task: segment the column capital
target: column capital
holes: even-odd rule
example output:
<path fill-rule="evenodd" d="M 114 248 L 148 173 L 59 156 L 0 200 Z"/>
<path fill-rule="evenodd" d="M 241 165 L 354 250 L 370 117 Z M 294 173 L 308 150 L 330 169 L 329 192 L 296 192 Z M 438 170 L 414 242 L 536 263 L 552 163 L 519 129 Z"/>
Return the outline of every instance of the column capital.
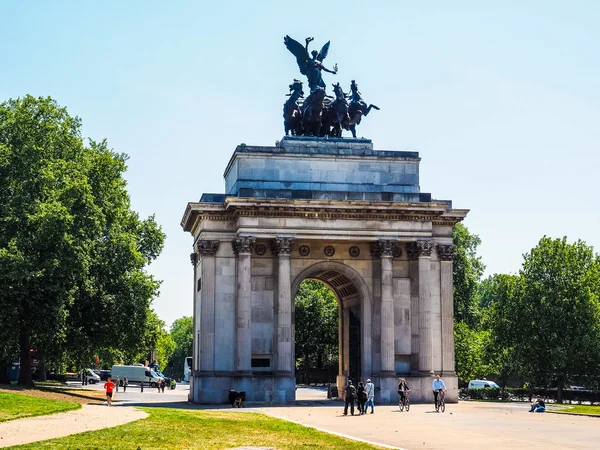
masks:
<path fill-rule="evenodd" d="M 375 242 L 370 243 L 370 251 L 373 259 L 378 259 L 382 257 L 393 257 L 398 244 L 396 240 L 381 239 Z"/>
<path fill-rule="evenodd" d="M 438 247 L 438 256 L 441 261 L 453 261 L 453 258 L 456 250 L 456 246 L 451 244 L 447 245 L 443 244 L 438 244 L 437 249 Z"/>
<path fill-rule="evenodd" d="M 220 241 L 216 240 L 203 240 L 205 239 L 196 241 L 195 247 L 198 253 L 202 256 L 215 256 L 216 253 L 219 247 Z"/>
<path fill-rule="evenodd" d="M 295 242 L 295 238 L 291 237 L 277 237 L 272 240 L 271 244 L 273 253 L 279 256 L 289 256 L 293 249 Z"/>
<path fill-rule="evenodd" d="M 420 241 L 410 242 L 406 244 L 408 259 L 410 260 L 414 260 L 420 257 L 430 257 L 433 249 L 433 245 L 432 241 L 428 240 L 418 240 Z"/>
<path fill-rule="evenodd" d="M 232 244 L 233 250 L 236 256 L 242 253 L 247 254 L 251 253 L 252 248 L 255 244 L 256 238 L 255 236 L 239 236 L 233 239 Z"/>

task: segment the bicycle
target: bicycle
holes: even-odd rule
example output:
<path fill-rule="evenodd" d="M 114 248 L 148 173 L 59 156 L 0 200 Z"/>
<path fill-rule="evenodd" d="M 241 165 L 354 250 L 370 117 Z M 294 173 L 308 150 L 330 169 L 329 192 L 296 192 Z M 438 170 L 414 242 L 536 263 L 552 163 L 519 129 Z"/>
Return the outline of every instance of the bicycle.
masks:
<path fill-rule="evenodd" d="M 445 412 L 445 401 L 444 399 L 445 395 L 445 391 L 441 390 L 440 390 L 438 394 L 438 398 L 436 403 L 435 406 L 436 412 L 439 412 L 440 408 L 442 413 Z"/>
<path fill-rule="evenodd" d="M 399 406 L 401 413 L 406 407 L 406 412 L 408 412 L 410 408 L 409 391 L 405 391 L 403 397 L 401 396 L 399 400 Z"/>

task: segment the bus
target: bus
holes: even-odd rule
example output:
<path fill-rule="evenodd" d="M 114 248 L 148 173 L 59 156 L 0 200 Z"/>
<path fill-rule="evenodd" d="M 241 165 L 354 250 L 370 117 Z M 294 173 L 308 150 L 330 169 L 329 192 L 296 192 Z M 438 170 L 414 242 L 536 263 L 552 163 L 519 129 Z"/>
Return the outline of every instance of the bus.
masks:
<path fill-rule="evenodd" d="M 189 383 L 190 381 L 191 374 L 192 368 L 192 357 L 186 357 L 184 363 L 184 369 L 183 367 L 184 373 L 184 382 Z"/>

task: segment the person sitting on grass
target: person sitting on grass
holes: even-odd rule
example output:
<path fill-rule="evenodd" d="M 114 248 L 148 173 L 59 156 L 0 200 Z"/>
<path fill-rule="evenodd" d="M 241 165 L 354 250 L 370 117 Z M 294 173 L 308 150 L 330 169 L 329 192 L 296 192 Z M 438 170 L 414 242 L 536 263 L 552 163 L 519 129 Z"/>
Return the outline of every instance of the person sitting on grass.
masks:
<path fill-rule="evenodd" d="M 544 400 L 541 399 L 539 395 L 536 396 L 536 401 L 532 403 L 529 412 L 545 412 L 545 404 Z"/>
<path fill-rule="evenodd" d="M 115 384 L 111 381 L 111 377 L 107 377 L 107 382 L 103 385 L 106 390 L 106 400 L 107 406 L 111 406 L 112 399 L 113 395 L 113 391 L 115 387 Z"/>

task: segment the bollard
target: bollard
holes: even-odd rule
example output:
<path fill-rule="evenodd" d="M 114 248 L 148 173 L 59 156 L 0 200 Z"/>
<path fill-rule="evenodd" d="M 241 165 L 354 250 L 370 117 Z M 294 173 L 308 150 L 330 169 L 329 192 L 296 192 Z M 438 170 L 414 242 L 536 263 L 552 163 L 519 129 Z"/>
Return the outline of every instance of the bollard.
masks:
<path fill-rule="evenodd" d="M 141 386 L 141 391 L 143 394 L 144 388 L 144 384 L 142 381 Z"/>

